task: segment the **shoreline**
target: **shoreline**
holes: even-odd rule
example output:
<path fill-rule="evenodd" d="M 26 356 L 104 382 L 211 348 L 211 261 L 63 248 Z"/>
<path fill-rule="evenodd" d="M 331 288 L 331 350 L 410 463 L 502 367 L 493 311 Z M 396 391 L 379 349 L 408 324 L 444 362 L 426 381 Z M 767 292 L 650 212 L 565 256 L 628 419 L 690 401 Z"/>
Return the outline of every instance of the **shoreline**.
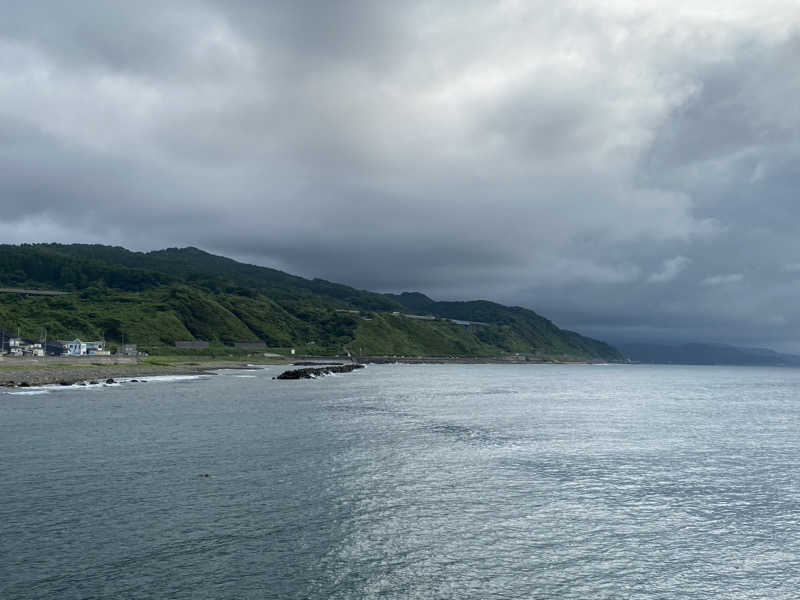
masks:
<path fill-rule="evenodd" d="M 608 364 L 623 364 L 600 360 L 564 360 L 518 357 L 414 357 L 360 356 L 352 357 L 362 364 L 450 364 L 522 364 L 533 365 L 552 364 L 559 365 Z M 338 360 L 350 360 L 347 358 Z"/>
<path fill-rule="evenodd" d="M 49 385 L 71 385 L 92 381 L 104 381 L 108 379 L 145 377 L 172 375 L 212 375 L 217 369 L 248 369 L 255 365 L 264 366 L 283 363 L 265 363 L 254 361 L 196 361 L 171 364 L 150 364 L 144 363 L 122 364 L 92 364 L 86 365 L 64 364 L 56 364 L 52 361 L 43 362 L 43 364 L 31 365 L 16 365 L 5 362 L 0 364 L 0 388 L 35 387 Z"/>
<path fill-rule="evenodd" d="M 356 363 L 363 364 L 460 364 L 468 365 L 503 364 L 524 364 L 531 365 L 554 364 L 576 365 L 595 364 L 607 364 L 602 361 L 555 361 L 539 359 L 525 359 L 521 357 L 405 357 L 383 356 L 341 357 L 297 356 L 280 360 L 265 361 L 254 356 L 247 360 L 219 360 L 198 356 L 177 358 L 169 357 L 153 357 L 145 362 L 141 361 L 109 362 L 105 363 L 77 361 L 61 362 L 57 359 L 35 361 L 6 359 L 0 362 L 0 388 L 31 387 L 49 385 L 70 385 L 93 381 L 104 381 L 108 379 L 172 375 L 195 375 L 212 374 L 219 369 L 246 369 L 255 366 L 281 366 L 287 368 L 306 366 Z"/>

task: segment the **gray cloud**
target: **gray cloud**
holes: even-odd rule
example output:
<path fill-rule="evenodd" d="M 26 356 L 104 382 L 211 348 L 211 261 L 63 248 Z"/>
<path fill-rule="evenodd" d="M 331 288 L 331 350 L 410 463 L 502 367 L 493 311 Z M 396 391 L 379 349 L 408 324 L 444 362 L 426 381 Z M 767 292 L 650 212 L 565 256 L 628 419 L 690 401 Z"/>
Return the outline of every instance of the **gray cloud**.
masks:
<path fill-rule="evenodd" d="M 684 256 L 678 256 L 663 261 L 662 267 L 657 271 L 651 274 L 646 280 L 651 283 L 664 283 L 672 281 L 689 266 L 692 260 Z"/>
<path fill-rule="evenodd" d="M 419 289 L 441 298 L 483 297 L 532 307 L 565 326 L 613 339 L 651 337 L 758 343 L 796 350 L 800 251 L 796 229 L 800 114 L 800 17 L 793 2 L 649 2 L 488 4 L 252 2 L 85 2 L 78 5 L 1 2 L 0 33 L 0 223 L 11 242 L 46 240 L 107 242 L 143 249 L 186 243 L 309 276 L 318 276 L 379 290 Z"/>
<path fill-rule="evenodd" d="M 704 279 L 699 283 L 702 285 L 715 286 L 739 283 L 744 280 L 744 275 L 740 273 L 733 273 L 731 274 L 721 274 L 708 277 Z"/>

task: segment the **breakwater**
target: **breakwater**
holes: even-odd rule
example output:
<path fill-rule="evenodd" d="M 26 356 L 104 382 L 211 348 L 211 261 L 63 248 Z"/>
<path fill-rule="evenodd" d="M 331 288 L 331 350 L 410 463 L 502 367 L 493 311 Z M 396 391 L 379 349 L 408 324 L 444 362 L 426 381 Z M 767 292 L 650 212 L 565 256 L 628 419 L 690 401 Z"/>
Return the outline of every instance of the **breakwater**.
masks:
<path fill-rule="evenodd" d="M 277 376 L 276 379 L 288 380 L 305 379 L 310 379 L 336 373 L 349 373 L 356 369 L 365 368 L 360 364 L 349 364 L 345 365 L 338 365 L 322 367 L 312 367 L 290 370 L 284 372 Z"/>

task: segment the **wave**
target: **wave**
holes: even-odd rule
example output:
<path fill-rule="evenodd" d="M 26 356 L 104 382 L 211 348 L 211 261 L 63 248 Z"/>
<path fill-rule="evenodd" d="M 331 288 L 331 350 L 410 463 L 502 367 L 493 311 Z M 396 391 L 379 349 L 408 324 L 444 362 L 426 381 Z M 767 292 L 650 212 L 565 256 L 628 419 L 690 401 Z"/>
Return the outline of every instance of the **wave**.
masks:
<path fill-rule="evenodd" d="M 147 376 L 115 379 L 119 383 L 127 383 L 135 381 L 142 382 L 172 382 L 196 380 L 207 379 L 208 375 L 167 375 Z"/>
<path fill-rule="evenodd" d="M 96 391 L 102 388 L 119 386 L 116 384 L 108 384 L 104 382 L 100 382 L 92 384 L 88 382 L 82 385 L 77 383 L 69 385 L 52 384 L 37 386 L 33 386 L 22 388 L 12 388 L 5 392 L 10 395 L 38 395 L 59 392 L 65 392 L 85 390 L 91 390 Z"/>
<path fill-rule="evenodd" d="M 9 388 L 0 392 L 12 395 L 37 395 L 60 392 L 73 392 L 83 390 L 99 391 L 104 388 L 118 387 L 122 384 L 135 383 L 162 383 L 179 382 L 203 379 L 207 379 L 208 375 L 162 375 L 160 376 L 148 376 L 115 378 L 113 383 L 108 383 L 104 380 L 98 380 L 95 384 L 88 381 L 74 383 L 69 385 L 62 385 L 57 383 L 19 388 Z"/>

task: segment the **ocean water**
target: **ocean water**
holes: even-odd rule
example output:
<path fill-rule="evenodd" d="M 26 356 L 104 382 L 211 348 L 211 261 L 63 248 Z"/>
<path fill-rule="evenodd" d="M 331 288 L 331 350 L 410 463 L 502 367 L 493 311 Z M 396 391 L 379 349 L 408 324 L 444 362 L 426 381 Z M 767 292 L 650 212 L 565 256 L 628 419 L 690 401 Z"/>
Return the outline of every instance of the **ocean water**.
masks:
<path fill-rule="evenodd" d="M 653 366 L 457 365 L 387 365 L 318 380 L 275 381 L 279 367 L 108 387 L 0 391 L 0 599 L 136 598 L 285 599 L 406 598 L 655 598 L 660 599 L 797 598 L 800 590 L 800 369 Z"/>

